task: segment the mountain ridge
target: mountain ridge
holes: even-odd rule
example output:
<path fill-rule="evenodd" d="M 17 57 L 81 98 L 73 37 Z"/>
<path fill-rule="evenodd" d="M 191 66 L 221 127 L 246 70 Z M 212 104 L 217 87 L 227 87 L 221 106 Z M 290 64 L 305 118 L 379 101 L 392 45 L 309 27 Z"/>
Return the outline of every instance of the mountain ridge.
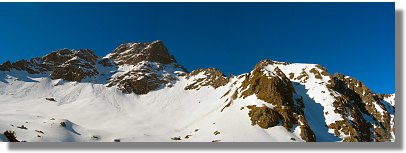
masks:
<path fill-rule="evenodd" d="M 108 104 L 107 110 L 114 108 L 133 114 L 152 114 L 166 118 L 171 118 L 170 114 L 156 112 L 145 105 L 145 112 L 138 107 L 132 106 L 142 101 L 155 107 L 160 110 L 183 114 L 176 119 L 170 119 L 192 124 L 208 126 L 205 120 L 215 120 L 219 118 L 225 123 L 233 123 L 238 126 L 245 127 L 247 131 L 258 132 L 262 130 L 266 133 L 273 135 L 275 131 L 291 138 L 279 140 L 274 137 L 258 136 L 262 138 L 258 141 L 290 141 L 297 140 L 310 142 L 317 141 L 359 141 L 363 142 L 376 141 L 395 141 L 394 119 L 395 115 L 395 94 L 380 94 L 374 93 L 360 81 L 354 78 L 340 74 L 329 74 L 327 69 L 317 64 L 291 63 L 273 61 L 268 59 L 258 62 L 251 72 L 228 77 L 216 68 L 197 69 L 189 72 L 182 66 L 178 64 L 174 56 L 170 54 L 161 40 L 145 43 L 123 43 L 109 54 L 103 57 L 96 56 L 93 51 L 87 49 L 75 50 L 63 49 L 55 51 L 42 57 L 17 61 L 12 63 L 8 61 L 0 65 L 0 90 L 0 95 L 5 99 L 37 97 L 39 102 L 45 96 L 53 96 L 59 107 L 54 109 L 65 109 L 69 103 L 88 105 L 84 99 L 90 99 L 103 102 L 107 104 L 91 104 L 100 107 Z M 166 121 L 162 121 L 157 118 L 146 124 L 162 124 L 169 129 L 168 133 L 186 132 L 175 128 Z M 234 139 L 230 139 L 235 132 L 231 132 L 227 136 L 221 138 L 225 141 L 254 141 L 255 137 L 238 137 Z M 197 140 L 186 138 L 179 140 L 184 141 L 207 141 L 215 138 L 202 136 Z M 233 119 L 225 120 L 231 114 L 242 116 L 241 123 L 237 123 Z M 158 133 L 157 141 L 170 141 L 167 134 Z M 187 117 L 184 113 L 199 112 L 201 119 Z M 90 127 L 96 126 L 85 123 L 81 116 L 76 116 L 77 120 Z M 147 131 L 140 126 L 141 119 L 137 119 L 137 127 L 142 131 Z M 139 111 L 139 113 L 126 110 L 125 105 Z M 40 96 L 34 94 L 33 90 L 43 91 Z M 68 92 L 58 91 L 61 88 L 71 89 Z M 4 102 L 5 108 L 15 105 Z M 228 126 L 224 125 L 219 127 L 233 131 Z M 199 101 L 195 104 L 190 104 L 186 101 Z M 151 141 L 142 135 L 141 140 Z M 33 141 L 41 141 L 24 136 L 21 138 L 29 138 Z M 117 96 L 121 97 L 123 102 L 117 101 Z M 0 130 L 10 129 L 0 126 Z M 129 141 L 136 141 L 135 139 L 125 138 Z M 28 113 L 31 108 L 25 108 Z M 211 115 L 214 119 L 206 118 Z M 107 127 L 111 130 L 118 128 Z M 101 95 L 106 99 L 99 99 Z M 79 108 L 85 110 L 91 108 Z M 117 121 L 106 121 L 114 123 Z M 215 137 L 219 134 L 217 130 Z"/>

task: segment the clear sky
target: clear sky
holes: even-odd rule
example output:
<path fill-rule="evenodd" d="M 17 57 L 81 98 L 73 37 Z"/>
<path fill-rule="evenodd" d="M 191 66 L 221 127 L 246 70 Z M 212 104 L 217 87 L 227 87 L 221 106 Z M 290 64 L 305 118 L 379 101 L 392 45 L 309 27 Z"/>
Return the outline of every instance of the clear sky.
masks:
<path fill-rule="evenodd" d="M 94 50 L 98 56 L 103 56 L 115 49 L 119 44 L 129 42 L 144 42 L 156 40 L 163 40 L 169 50 L 183 66 L 190 70 L 198 68 L 216 67 L 226 74 L 239 74 L 251 71 L 255 64 L 263 59 L 269 59 L 288 62 L 317 63 L 327 68 L 330 73 L 338 72 L 355 77 L 363 82 L 375 92 L 390 93 L 395 93 L 395 38 L 394 23 L 395 17 L 394 3 L 0 3 L 0 62 L 13 61 L 45 55 L 51 51 L 63 48 L 77 49 L 86 48 Z"/>

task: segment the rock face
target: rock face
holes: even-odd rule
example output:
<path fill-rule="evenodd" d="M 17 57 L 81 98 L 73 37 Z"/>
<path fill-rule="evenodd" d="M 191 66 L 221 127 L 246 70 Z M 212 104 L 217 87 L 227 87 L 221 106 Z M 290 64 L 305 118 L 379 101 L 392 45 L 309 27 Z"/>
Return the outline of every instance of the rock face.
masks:
<path fill-rule="evenodd" d="M 37 66 L 35 61 L 39 60 L 36 58 L 37 59 L 33 59 L 29 61 L 22 59 L 24 60 L 17 61 L 13 63 L 12 64 L 13 68 L 19 70 L 23 71 L 27 71 L 29 73 L 33 74 L 37 74 L 41 72 L 41 70 L 39 70 Z"/>
<path fill-rule="evenodd" d="M 169 54 L 168 50 L 164 45 L 162 41 L 158 40 L 150 43 L 130 43 L 122 44 L 113 51 L 109 56 L 109 58 L 114 58 L 117 64 L 122 64 L 135 65 L 140 62 L 143 61 L 158 62 L 156 63 L 168 64 L 174 62 L 176 62 L 175 58 Z"/>
<path fill-rule="evenodd" d="M 78 52 L 69 52 L 65 50 L 64 49 L 60 55 L 66 55 L 64 56 L 59 56 L 51 55 L 45 56 L 45 60 L 46 62 L 53 61 L 53 64 L 51 66 L 53 70 L 51 74 L 51 78 L 54 79 L 63 79 L 69 81 L 75 81 L 79 82 L 83 79 L 87 77 L 90 77 L 98 74 L 98 72 L 95 66 L 95 63 L 97 59 L 97 56 L 90 50 L 81 50 Z M 66 56 L 71 57 L 70 59 L 66 57 Z M 63 53 L 68 53 L 66 54 L 62 54 Z"/>
<path fill-rule="evenodd" d="M 382 96 L 380 100 L 380 95 L 373 94 L 370 89 L 361 82 L 353 78 L 345 76 L 341 74 L 334 74 L 334 83 L 330 84 L 330 87 L 341 94 L 337 99 L 333 106 L 337 107 L 335 111 L 341 114 L 345 117 L 343 121 L 338 121 L 334 124 L 329 125 L 330 128 L 341 131 L 351 136 L 346 139 L 349 141 L 378 141 L 383 142 L 388 141 L 391 137 L 392 126 L 391 125 L 392 116 L 394 113 L 394 109 L 388 107 L 393 107 L 384 103 Z M 373 120 L 368 120 L 364 117 L 367 116 Z M 347 120 L 348 116 L 354 119 L 352 120 Z"/>
<path fill-rule="evenodd" d="M 267 123 L 261 123 L 259 124 L 262 128 L 270 126 L 266 126 L 270 121 L 274 124 L 269 125 L 275 125 L 276 118 L 280 118 L 282 121 L 282 125 L 289 131 L 296 125 L 300 124 L 298 125 L 302 128 L 301 133 L 302 139 L 309 141 L 316 141 L 315 136 L 313 132 L 307 124 L 306 120 L 303 116 L 303 104 L 298 100 L 294 100 L 293 95 L 295 94 L 295 90 L 293 87 L 291 82 L 285 75 L 278 67 L 274 68 L 267 67 L 273 64 L 273 61 L 269 60 L 265 60 L 260 62 L 259 62 L 251 73 L 246 74 L 245 78 L 241 86 L 241 98 L 245 98 L 252 95 L 256 95 L 259 99 L 273 105 L 273 109 L 267 108 L 263 106 L 261 109 L 255 109 L 255 107 L 250 107 L 252 108 L 249 114 L 253 123 L 258 123 L 258 118 L 262 118 L 262 121 L 267 120 Z"/>
<path fill-rule="evenodd" d="M 280 120 L 280 118 L 279 114 L 272 109 L 265 106 L 260 107 L 252 106 L 248 106 L 249 110 L 250 108 L 249 115 L 251 120 L 251 124 L 254 125 L 258 124 L 261 128 L 267 129 L 271 127 L 273 127 L 279 124 Z"/>
<path fill-rule="evenodd" d="M 131 67 L 131 68 L 123 71 L 123 73 L 119 73 L 110 78 L 107 86 L 117 86 L 117 88 L 125 93 L 146 94 L 151 91 L 166 87 L 172 87 L 174 83 L 178 80 L 178 75 L 185 75 L 186 69 L 177 63 L 174 57 L 170 55 L 163 42 L 158 40 L 150 43 L 131 43 L 123 44 L 118 47 L 110 54 L 105 58 L 112 60 L 117 65 Z"/>
<path fill-rule="evenodd" d="M 241 97 L 243 98 L 247 97 L 251 95 L 256 95 L 259 99 L 269 103 L 275 106 L 274 109 L 282 116 L 283 122 L 283 126 L 288 129 L 292 128 L 292 126 L 296 122 L 293 116 L 293 107 L 294 103 L 293 98 L 293 94 L 295 91 L 291 83 L 287 77 L 277 68 L 272 71 L 268 71 L 264 68 L 268 65 L 273 61 L 268 60 L 264 60 L 257 64 L 252 72 L 247 75 L 241 87 L 243 92 L 242 91 Z"/>
<path fill-rule="evenodd" d="M 0 71 L 10 71 L 13 67 L 10 61 L 6 61 L 6 62 L 0 65 Z"/>
<path fill-rule="evenodd" d="M 197 90 L 204 86 L 210 86 L 216 89 L 217 88 L 225 85 L 229 82 L 229 78 L 226 77 L 222 72 L 217 69 L 213 68 L 208 68 L 206 69 L 199 69 L 195 70 L 188 74 L 187 79 L 193 77 L 192 83 L 188 84 L 185 88 L 187 90 L 197 89 Z"/>
<path fill-rule="evenodd" d="M 178 80 L 177 75 L 178 74 L 184 73 L 181 68 L 177 68 L 173 65 L 168 65 L 152 62 L 141 62 L 136 65 L 131 69 L 120 74 L 117 74 L 110 78 L 107 86 L 110 87 L 115 86 L 124 93 L 146 94 L 151 91 L 166 87 L 172 87 L 174 83 Z"/>
<path fill-rule="evenodd" d="M 28 61 L 26 60 L 22 60 L 11 63 L 9 61 L 1 65 L 0 68 L 3 71 L 9 71 L 12 69 L 20 70 L 21 71 L 25 71 L 31 74 L 50 73 L 50 77 L 53 79 L 63 79 L 69 81 L 76 81 L 80 82 L 84 78 L 93 76 L 98 74 L 98 73 L 95 67 L 95 62 L 98 58 L 93 51 L 86 49 L 82 49 L 78 51 L 71 50 L 67 49 L 62 49 L 51 53 L 43 57 L 34 58 Z"/>

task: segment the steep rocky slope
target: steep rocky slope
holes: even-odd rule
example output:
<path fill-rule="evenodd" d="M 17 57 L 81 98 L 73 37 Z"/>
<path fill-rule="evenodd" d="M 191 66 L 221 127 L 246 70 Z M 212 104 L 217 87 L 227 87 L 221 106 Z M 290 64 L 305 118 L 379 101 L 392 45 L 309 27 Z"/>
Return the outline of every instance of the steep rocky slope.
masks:
<path fill-rule="evenodd" d="M 130 43 L 122 44 L 109 54 L 103 57 L 96 56 L 93 51 L 87 49 L 75 50 L 61 49 L 44 56 L 12 63 L 8 61 L 0 65 L 0 116 L 0 140 L 5 141 L 17 140 L 22 141 L 108 141 L 202 141 L 211 142 L 234 141 L 338 142 L 343 141 L 359 141 L 363 142 L 378 141 L 382 142 L 395 141 L 395 94 L 380 94 L 374 93 L 360 81 L 342 74 L 330 74 L 325 67 L 314 64 L 289 63 L 266 60 L 260 61 L 249 73 L 227 77 L 220 70 L 213 68 L 199 69 L 189 72 L 183 66 L 179 65 L 174 57 L 169 52 L 161 40 L 147 43 Z"/>

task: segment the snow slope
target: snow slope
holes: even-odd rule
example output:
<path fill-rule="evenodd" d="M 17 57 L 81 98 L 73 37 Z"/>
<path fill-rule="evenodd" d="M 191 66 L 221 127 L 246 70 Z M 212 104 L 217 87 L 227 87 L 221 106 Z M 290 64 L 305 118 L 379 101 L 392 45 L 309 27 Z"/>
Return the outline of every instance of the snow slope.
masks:
<path fill-rule="evenodd" d="M 183 77 L 171 88 L 166 88 L 143 95 L 123 94 L 114 88 L 108 88 L 100 84 L 67 82 L 60 84 L 60 80 L 51 80 L 46 77 L 32 76 L 16 71 L 6 74 L 2 73 L 2 78 L 8 78 L 0 83 L 1 90 L 0 101 L 1 114 L 0 125 L 0 131 L 14 130 L 18 139 L 25 141 L 104 141 L 111 142 L 117 139 L 124 141 L 175 141 L 170 138 L 181 136 L 182 141 L 291 141 L 291 137 L 301 142 L 300 137 L 279 126 L 264 130 L 257 126 L 251 126 L 248 115 L 248 109 L 239 110 L 242 107 L 258 103 L 252 102 L 236 101 L 234 106 L 222 112 L 221 111 L 225 104 L 220 98 L 228 89 L 228 85 L 215 90 L 211 87 L 202 87 L 199 91 L 182 89 L 190 82 Z M 59 125 L 63 120 L 73 125 L 69 128 L 64 128 Z M 16 128 L 22 125 L 26 126 L 27 130 Z M 56 102 L 44 99 L 48 97 L 54 98 Z M 44 134 L 40 134 L 34 130 L 44 131 Z M 214 135 L 215 130 L 221 134 Z M 188 139 L 183 137 L 190 135 Z M 28 82 L 22 80 L 33 80 Z M 99 139 L 91 138 L 94 136 Z"/>

